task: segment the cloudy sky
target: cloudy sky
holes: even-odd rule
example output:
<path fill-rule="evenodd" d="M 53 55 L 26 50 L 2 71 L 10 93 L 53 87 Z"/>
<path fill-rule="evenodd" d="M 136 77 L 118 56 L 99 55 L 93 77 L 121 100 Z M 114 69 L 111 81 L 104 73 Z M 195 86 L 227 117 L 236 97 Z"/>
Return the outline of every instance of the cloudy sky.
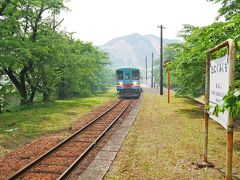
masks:
<path fill-rule="evenodd" d="M 181 29 L 183 24 L 190 24 L 200 26 L 208 25 L 214 22 L 218 10 L 220 6 L 206 1 L 208 0 L 71 0 L 65 3 L 67 7 L 69 7 L 70 11 L 61 13 L 61 17 L 65 18 L 61 28 L 65 28 L 69 32 L 76 32 L 75 37 L 85 41 L 90 41 L 97 45 L 102 45 L 113 38 L 134 33 L 138 33 L 143 35 L 150 34 L 159 36 L 159 29 L 157 25 L 163 25 L 167 28 L 164 31 L 164 38 L 169 38 L 171 39 L 176 38 L 177 32 Z"/>

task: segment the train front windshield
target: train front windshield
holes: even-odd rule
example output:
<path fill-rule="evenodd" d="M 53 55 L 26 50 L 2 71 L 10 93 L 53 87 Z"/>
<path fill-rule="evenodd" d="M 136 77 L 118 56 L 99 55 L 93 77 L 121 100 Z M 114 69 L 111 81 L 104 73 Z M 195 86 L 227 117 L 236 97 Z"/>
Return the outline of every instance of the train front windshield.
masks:
<path fill-rule="evenodd" d="M 117 78 L 117 80 L 123 80 L 123 71 L 118 71 L 116 72 Z"/>
<path fill-rule="evenodd" d="M 135 80 L 139 80 L 139 70 L 133 70 L 132 73 L 132 79 Z"/>

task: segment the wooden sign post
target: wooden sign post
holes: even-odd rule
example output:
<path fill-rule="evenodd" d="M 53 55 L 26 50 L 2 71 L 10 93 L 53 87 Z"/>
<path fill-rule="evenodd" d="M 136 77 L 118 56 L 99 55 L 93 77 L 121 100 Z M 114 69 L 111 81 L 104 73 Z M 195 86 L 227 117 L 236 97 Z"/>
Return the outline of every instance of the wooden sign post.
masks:
<path fill-rule="evenodd" d="M 205 132 L 204 145 L 204 160 L 207 165 L 208 161 L 207 157 L 208 151 L 208 122 L 209 116 L 223 126 L 227 131 L 226 165 L 226 179 L 228 180 L 232 179 L 232 164 L 233 142 L 233 118 L 229 116 L 228 110 L 223 113 L 219 113 L 218 116 L 213 115 L 214 107 L 222 102 L 222 98 L 226 95 L 229 88 L 234 85 L 234 81 L 235 79 L 234 74 L 235 70 L 234 65 L 234 53 L 235 45 L 233 40 L 229 39 L 220 44 L 213 48 L 208 51 L 206 63 L 206 71 L 205 94 L 205 99 L 204 122 L 204 128 Z M 225 47 L 229 48 L 228 49 L 228 55 L 221 58 L 215 60 L 211 60 L 211 55 L 215 52 Z"/>

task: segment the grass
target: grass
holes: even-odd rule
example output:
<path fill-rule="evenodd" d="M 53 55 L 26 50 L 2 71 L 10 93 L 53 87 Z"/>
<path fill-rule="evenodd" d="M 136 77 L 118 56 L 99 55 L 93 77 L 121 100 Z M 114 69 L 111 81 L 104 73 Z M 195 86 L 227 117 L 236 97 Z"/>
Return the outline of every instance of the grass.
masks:
<path fill-rule="evenodd" d="M 87 98 L 75 98 L 64 100 L 57 100 L 53 103 L 38 103 L 31 107 L 17 107 L 11 110 L 11 113 L 0 114 L 0 156 L 2 156 L 11 150 L 36 138 L 49 133 L 53 133 L 69 128 L 73 122 L 77 121 L 84 114 L 98 106 L 110 100 L 115 97 L 115 92 L 112 88 L 111 90 L 104 94 L 100 94 L 96 96 Z"/>
<path fill-rule="evenodd" d="M 211 169 L 207 168 L 201 169 L 197 169 L 194 163 L 203 159 L 203 111 L 195 102 L 189 99 L 172 97 L 170 105 L 167 102 L 167 95 L 161 96 L 157 94 L 151 94 L 145 93 L 139 114 L 114 163 L 110 170 L 105 177 L 105 179 L 224 179 L 225 167 L 226 135 L 226 131 L 217 123 L 210 121 L 209 128 L 209 152 L 208 157 L 210 162 L 214 163 L 215 168 Z M 234 148 L 233 165 L 234 179 L 240 179 L 240 133 L 239 130 L 234 133 Z"/>

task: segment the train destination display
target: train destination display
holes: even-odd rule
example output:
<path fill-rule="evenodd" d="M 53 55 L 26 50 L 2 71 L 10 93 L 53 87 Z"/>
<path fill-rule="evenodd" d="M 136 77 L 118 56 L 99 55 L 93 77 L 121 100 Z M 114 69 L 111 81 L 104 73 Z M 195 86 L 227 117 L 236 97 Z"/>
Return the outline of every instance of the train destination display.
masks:
<path fill-rule="evenodd" d="M 230 82 L 229 71 L 229 66 L 228 55 L 226 55 L 218 59 L 212 60 L 210 62 L 210 82 L 209 101 L 210 108 L 209 110 L 209 114 L 212 119 L 216 121 L 223 126 L 223 127 L 227 129 L 229 116 L 229 111 L 225 111 L 224 113 L 219 113 L 218 116 L 213 115 L 213 113 L 214 109 L 217 104 L 221 104 L 223 98 L 227 93 L 229 89 Z"/>

